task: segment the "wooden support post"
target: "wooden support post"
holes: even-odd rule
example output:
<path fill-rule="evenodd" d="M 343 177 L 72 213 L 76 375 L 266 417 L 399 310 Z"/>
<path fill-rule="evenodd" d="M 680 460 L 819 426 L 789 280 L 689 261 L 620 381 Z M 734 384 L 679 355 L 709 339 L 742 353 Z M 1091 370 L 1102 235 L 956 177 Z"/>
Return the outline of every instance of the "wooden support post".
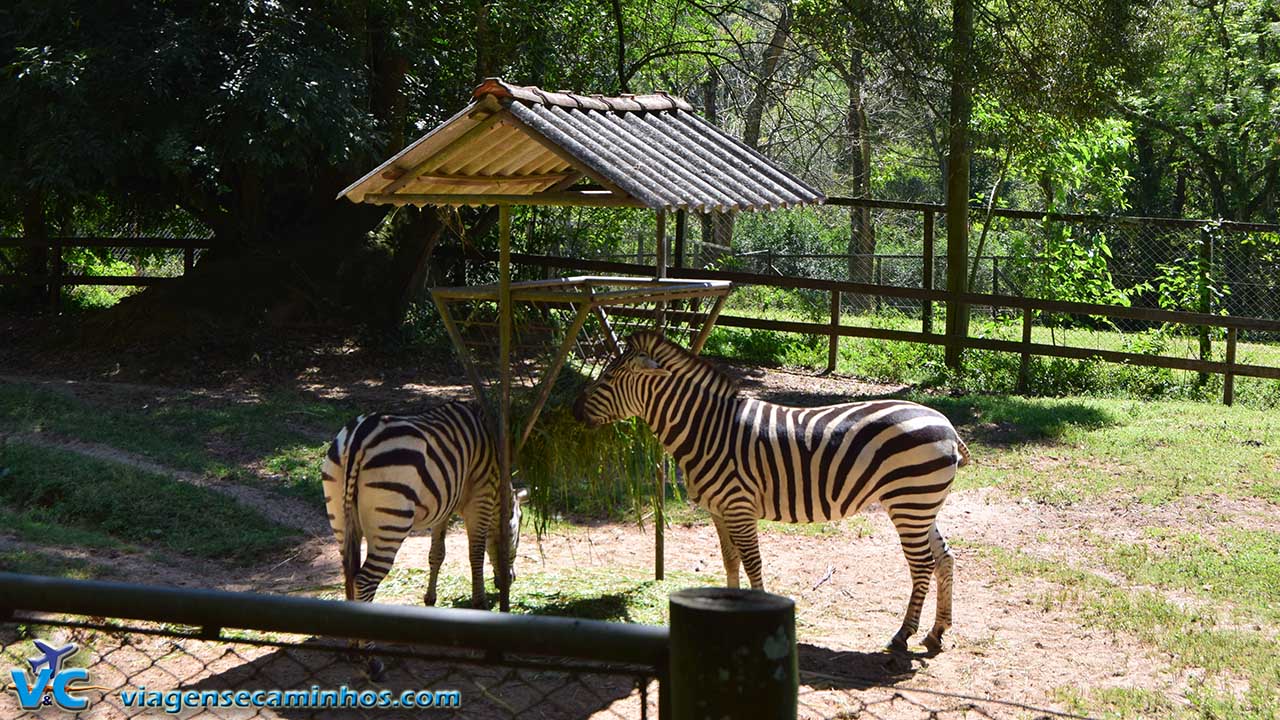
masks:
<path fill-rule="evenodd" d="M 1224 374 L 1223 395 L 1223 401 L 1226 406 L 1232 406 L 1234 398 L 1234 368 L 1236 356 L 1238 329 L 1234 327 L 1229 327 L 1227 333 L 1225 362 L 1228 368 Z"/>
<path fill-rule="evenodd" d="M 717 588 L 692 588 L 670 595 L 670 645 L 669 674 L 671 713 L 672 720 L 712 718 L 768 718 L 782 720 L 796 718 L 799 686 L 793 600 L 757 590 Z"/>
<path fill-rule="evenodd" d="M 1017 391 L 1022 394 L 1027 391 L 1029 380 L 1030 347 L 1032 336 L 1032 327 L 1033 311 L 1028 307 L 1023 307 L 1022 342 L 1024 349 L 1021 355 Z"/>
<path fill-rule="evenodd" d="M 674 250 L 674 267 L 682 269 L 685 265 L 685 248 L 687 224 L 687 210 L 679 209 L 676 213 L 675 247 Z"/>
<path fill-rule="evenodd" d="M 657 486 L 654 503 L 655 555 L 655 580 L 664 579 L 665 494 L 666 480 L 666 456 L 664 451 L 660 456 L 655 478 Z M 667 239 L 666 235 L 667 215 L 665 211 L 657 210 L 656 215 L 655 250 L 656 254 L 656 278 L 662 279 L 667 277 Z M 666 323 L 666 302 L 658 302 L 656 307 L 657 317 L 657 327 L 660 332 L 664 332 Z"/>
<path fill-rule="evenodd" d="M 927 290 L 934 290 L 934 224 L 935 212 L 926 210 L 923 214 L 923 272 L 922 287 Z M 933 305 L 931 300 L 923 300 L 923 333 L 933 333 Z"/>
<path fill-rule="evenodd" d="M 655 277 L 660 278 L 667 278 L 667 245 L 666 234 L 667 216 L 665 211 L 659 210 L 656 214 L 655 251 L 656 256 L 655 267 Z"/>
<path fill-rule="evenodd" d="M 499 207 L 499 347 L 498 368 L 501 380 L 498 402 L 497 435 L 499 474 L 500 515 L 497 572 L 500 611 L 508 612 L 510 608 L 510 568 L 515 559 L 508 556 L 511 542 L 512 448 L 510 428 L 511 356 L 513 314 L 511 292 L 510 231 L 510 207 L 504 205 Z"/>
<path fill-rule="evenodd" d="M 654 572 L 655 580 L 663 580 L 665 576 L 665 557 L 664 542 L 665 520 L 665 499 L 668 476 L 668 460 L 664 452 L 657 465 L 656 490 L 654 501 L 655 547 L 655 563 Z"/>
<path fill-rule="evenodd" d="M 188 246 L 184 248 L 183 254 L 184 266 L 183 272 L 184 276 L 190 273 L 194 265 L 194 247 Z"/>
<path fill-rule="evenodd" d="M 828 373 L 834 373 L 837 367 L 839 343 L 839 330 L 841 318 L 841 293 L 833 290 L 831 294 L 831 331 L 829 335 L 828 361 L 826 371 Z"/>

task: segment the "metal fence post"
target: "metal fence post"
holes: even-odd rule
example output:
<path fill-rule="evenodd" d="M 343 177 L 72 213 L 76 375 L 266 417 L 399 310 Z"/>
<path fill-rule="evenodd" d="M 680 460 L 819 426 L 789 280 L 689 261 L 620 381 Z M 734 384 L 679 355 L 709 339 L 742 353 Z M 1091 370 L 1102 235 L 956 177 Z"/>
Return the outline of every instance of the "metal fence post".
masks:
<path fill-rule="evenodd" d="M 831 331 L 829 337 L 827 372 L 834 373 L 837 367 L 839 343 L 838 329 L 840 325 L 841 315 L 841 297 L 838 291 L 832 290 L 831 295 Z"/>
<path fill-rule="evenodd" d="M 669 670 L 672 720 L 715 718 L 751 718 L 796 719 L 799 682 L 793 600 L 761 591 L 723 588 L 693 588 L 670 595 L 670 647 Z"/>
<path fill-rule="evenodd" d="M 923 270 L 922 287 L 927 290 L 934 289 L 933 277 L 934 263 L 934 221 L 935 213 L 931 211 L 924 211 L 923 216 Z M 932 332 L 932 300 L 923 300 L 923 326 L 922 331 L 927 334 Z"/>

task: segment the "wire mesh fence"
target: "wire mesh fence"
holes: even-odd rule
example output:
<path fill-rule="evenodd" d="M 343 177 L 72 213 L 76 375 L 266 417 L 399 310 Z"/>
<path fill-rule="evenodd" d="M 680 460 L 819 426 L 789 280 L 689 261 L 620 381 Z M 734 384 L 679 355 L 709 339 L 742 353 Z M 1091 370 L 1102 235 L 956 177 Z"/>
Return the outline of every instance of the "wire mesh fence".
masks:
<path fill-rule="evenodd" d="M 58 649 L 74 644 L 74 653 L 61 667 L 86 669 L 87 678 L 73 686 L 73 694 L 89 702 L 79 717 L 111 719 L 177 714 L 183 717 L 238 718 L 404 718 L 430 716 L 480 718 L 657 718 L 657 686 L 654 668 L 411 645 L 384 645 L 370 651 L 386 664 L 385 674 L 372 680 L 346 641 L 331 637 L 252 632 L 208 633 L 197 627 L 93 618 L 21 614 L 0 626 L 0 652 L 8 665 L 30 674 L 0 676 L 0 715 L 11 719 L 27 714 L 17 684 L 38 677 L 29 662 L 42 654 L 34 639 Z M 49 687 L 38 693 L 37 710 L 58 704 L 53 690 Z"/>

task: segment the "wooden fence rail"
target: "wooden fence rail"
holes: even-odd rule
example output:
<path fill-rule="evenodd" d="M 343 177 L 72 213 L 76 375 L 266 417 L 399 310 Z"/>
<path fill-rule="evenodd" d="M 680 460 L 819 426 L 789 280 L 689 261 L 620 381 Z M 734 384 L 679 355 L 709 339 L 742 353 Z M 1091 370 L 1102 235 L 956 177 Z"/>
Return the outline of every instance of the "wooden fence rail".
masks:
<path fill-rule="evenodd" d="M 65 273 L 62 250 L 69 247 L 104 248 L 183 249 L 183 274 L 189 273 L 195 263 L 195 250 L 211 248 L 212 240 L 205 238 L 173 238 L 144 236 L 134 237 L 58 237 L 40 240 L 21 237 L 0 237 L 0 247 L 11 247 L 31 249 L 49 249 L 51 255 L 50 272 L 42 274 L 0 274 L 0 285 L 33 286 L 47 286 L 50 305 L 55 308 L 59 306 L 62 288 L 82 285 L 144 287 L 174 282 L 181 276 L 155 277 L 132 275 L 92 276 Z"/>
<path fill-rule="evenodd" d="M 1280 332 L 1280 321 L 1223 315 L 1116 306 L 979 293 L 953 293 L 948 291 L 718 270 L 668 267 L 667 276 L 675 278 L 732 281 L 739 284 L 831 292 L 832 315 L 829 323 L 779 320 L 720 314 L 718 325 L 823 336 L 829 338 L 828 369 L 833 369 L 840 337 L 856 337 L 1018 353 L 1021 357 L 1019 390 L 1025 390 L 1031 355 L 1074 359 L 1097 359 L 1109 362 L 1224 375 L 1223 403 L 1233 403 L 1235 375 L 1280 379 L 1280 368 L 1235 362 L 1239 330 Z M 1224 361 L 1034 343 L 1030 331 L 1035 312 L 1062 313 L 1226 329 L 1226 357 Z M 840 324 L 839 295 L 854 294 L 912 299 L 926 302 L 957 302 L 969 305 L 1011 308 L 1022 312 L 1023 332 L 1021 341 L 971 337 L 956 337 L 933 333 L 927 323 L 920 332 Z M 652 275 L 653 266 L 619 262 L 512 253 L 512 263 L 539 268 L 640 275 Z M 491 262 L 496 256 L 492 253 L 460 253 L 455 251 L 441 255 Z"/>

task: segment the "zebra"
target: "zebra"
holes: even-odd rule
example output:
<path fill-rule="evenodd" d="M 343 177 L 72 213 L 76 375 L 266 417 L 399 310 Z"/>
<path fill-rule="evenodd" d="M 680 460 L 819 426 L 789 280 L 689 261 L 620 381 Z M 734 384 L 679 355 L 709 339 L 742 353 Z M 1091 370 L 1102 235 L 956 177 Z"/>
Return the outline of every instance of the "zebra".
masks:
<path fill-rule="evenodd" d="M 369 602 L 392 565 L 399 548 L 411 531 L 431 528 L 430 575 L 424 603 L 429 606 L 436 604 L 438 574 L 445 555 L 445 537 L 450 517 L 457 510 L 463 517 L 468 539 L 472 586 L 471 606 L 485 608 L 483 564 L 486 545 L 491 559 L 496 559 L 499 537 L 497 448 L 481 414 L 464 402 L 449 402 L 416 415 L 371 414 L 358 416 L 347 423 L 332 441 L 321 469 L 328 518 L 340 547 L 347 599 Z M 509 579 L 513 580 L 521 517 L 521 502 L 528 494 L 522 489 L 512 493 L 508 554 Z M 368 552 L 361 565 L 361 538 L 368 538 Z"/>
<path fill-rule="evenodd" d="M 896 527 L 910 571 L 912 590 L 903 623 L 888 645 L 901 652 L 917 628 L 932 574 L 938 589 L 936 621 L 924 642 L 928 650 L 939 653 L 943 634 L 952 624 L 953 556 L 935 521 L 958 467 L 969 462 L 969 450 L 944 415 L 923 406 L 902 400 L 882 400 L 799 409 L 742 396 L 733 378 L 654 331 L 641 331 L 629 337 L 624 351 L 578 396 L 574 409 L 577 419 L 593 427 L 635 416 L 645 421 L 681 469 L 691 500 L 711 513 L 718 534 L 729 588 L 739 586 L 739 564 L 745 569 L 752 588 L 763 589 L 757 531 L 758 519 L 800 523 L 837 520 L 856 513 L 873 502 L 880 502 Z"/>

